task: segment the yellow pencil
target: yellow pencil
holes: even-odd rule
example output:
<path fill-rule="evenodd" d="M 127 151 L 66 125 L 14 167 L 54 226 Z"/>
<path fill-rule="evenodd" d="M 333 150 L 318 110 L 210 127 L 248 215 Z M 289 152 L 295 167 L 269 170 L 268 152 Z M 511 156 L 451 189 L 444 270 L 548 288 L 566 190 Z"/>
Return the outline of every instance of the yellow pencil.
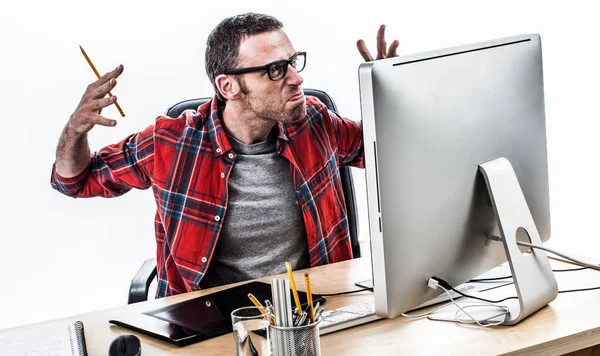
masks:
<path fill-rule="evenodd" d="M 302 309 L 297 291 L 294 278 L 292 272 L 291 265 L 289 261 L 286 261 L 285 263 L 289 279 L 290 285 L 291 286 L 296 306 L 301 313 Z"/>
<path fill-rule="evenodd" d="M 85 51 L 82 47 L 83 46 L 79 46 L 82 53 L 86 60 L 97 77 L 100 80 L 101 76 L 93 64 Z M 121 116 L 124 117 L 125 115 L 122 109 L 119 104 L 116 102 L 114 103 L 118 110 Z M 111 92 L 109 90 L 109 96 L 113 96 Z"/>
<path fill-rule="evenodd" d="M 309 274 L 305 272 L 304 277 L 305 275 L 305 283 L 307 296 L 309 307 L 309 314 L 311 322 L 311 323 L 315 323 L 313 301 L 310 284 Z"/>
<path fill-rule="evenodd" d="M 266 313 L 266 311 L 260 302 L 254 297 L 252 293 L 248 293 L 248 297 L 252 302 L 255 306 L 257 306 L 261 313 Z"/>
<path fill-rule="evenodd" d="M 261 303 L 254 297 L 252 293 L 248 293 L 248 297 L 255 306 L 259 309 L 261 313 L 266 314 L 267 314 L 267 317 L 270 317 L 270 323 L 273 324 L 274 324 L 275 321 L 273 315 L 271 315 L 271 313 L 263 307 Z"/>

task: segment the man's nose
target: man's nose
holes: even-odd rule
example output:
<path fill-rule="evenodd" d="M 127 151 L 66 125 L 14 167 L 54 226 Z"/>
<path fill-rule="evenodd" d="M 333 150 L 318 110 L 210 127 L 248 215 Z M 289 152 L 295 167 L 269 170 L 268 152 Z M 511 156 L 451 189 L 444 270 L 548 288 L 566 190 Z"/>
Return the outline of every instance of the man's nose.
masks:
<path fill-rule="evenodd" d="M 293 66 L 289 65 L 289 66 L 286 77 L 288 84 L 293 85 L 299 86 L 303 83 L 303 79 L 302 77 Z"/>

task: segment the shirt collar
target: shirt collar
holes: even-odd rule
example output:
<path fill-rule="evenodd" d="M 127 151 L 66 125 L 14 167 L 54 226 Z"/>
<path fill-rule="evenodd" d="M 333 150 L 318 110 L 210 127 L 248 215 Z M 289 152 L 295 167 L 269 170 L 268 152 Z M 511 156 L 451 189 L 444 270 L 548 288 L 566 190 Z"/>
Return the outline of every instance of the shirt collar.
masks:
<path fill-rule="evenodd" d="M 219 157 L 225 154 L 232 149 L 231 145 L 224 130 L 223 124 L 222 124 L 218 109 L 219 105 L 219 101 L 215 94 L 209 102 L 199 108 L 199 111 L 204 109 L 204 112 L 208 118 L 207 123 L 209 137 L 215 156 Z"/>

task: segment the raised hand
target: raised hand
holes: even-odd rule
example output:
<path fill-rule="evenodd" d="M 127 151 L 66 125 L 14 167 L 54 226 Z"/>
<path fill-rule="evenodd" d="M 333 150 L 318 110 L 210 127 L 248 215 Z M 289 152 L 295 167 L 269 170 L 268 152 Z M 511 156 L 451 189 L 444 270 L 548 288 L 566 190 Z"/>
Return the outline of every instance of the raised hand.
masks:
<path fill-rule="evenodd" d="M 357 47 L 359 52 L 366 62 L 377 60 L 398 56 L 396 52 L 399 45 L 399 41 L 394 40 L 388 49 L 387 44 L 385 38 L 385 25 L 381 25 L 377 33 L 377 55 L 374 60 L 365 44 L 365 43 L 361 38 L 357 42 Z"/>
<path fill-rule="evenodd" d="M 114 70 L 109 72 L 93 83 L 88 86 L 80 102 L 74 112 L 71 116 L 67 124 L 67 128 L 76 134 L 82 135 L 91 130 L 96 124 L 106 126 L 116 126 L 116 120 L 110 119 L 100 115 L 102 109 L 115 103 L 117 100 L 116 96 L 105 97 L 117 84 L 116 78 L 122 74 L 124 67 L 120 65 Z"/>

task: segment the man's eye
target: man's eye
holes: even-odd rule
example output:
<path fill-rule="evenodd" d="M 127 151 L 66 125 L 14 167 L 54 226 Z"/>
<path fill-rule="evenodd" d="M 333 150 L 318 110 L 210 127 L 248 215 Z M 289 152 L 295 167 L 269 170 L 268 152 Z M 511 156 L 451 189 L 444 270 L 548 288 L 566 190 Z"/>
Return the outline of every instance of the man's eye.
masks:
<path fill-rule="evenodd" d="M 278 63 L 278 65 L 275 65 L 271 66 L 269 70 L 271 75 L 279 75 L 281 71 L 281 67 Z"/>

